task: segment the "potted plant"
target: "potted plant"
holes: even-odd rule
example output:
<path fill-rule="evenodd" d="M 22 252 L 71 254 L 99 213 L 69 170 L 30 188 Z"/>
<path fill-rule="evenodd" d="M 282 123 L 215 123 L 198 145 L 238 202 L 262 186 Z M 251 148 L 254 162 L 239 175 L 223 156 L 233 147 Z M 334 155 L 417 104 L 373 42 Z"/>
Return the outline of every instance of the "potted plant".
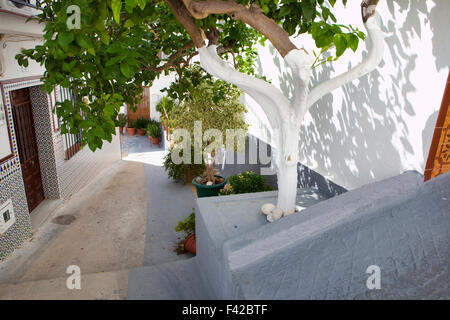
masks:
<path fill-rule="evenodd" d="M 195 150 L 193 146 L 191 146 L 191 159 L 190 163 L 175 163 L 172 158 L 172 153 L 174 149 L 174 146 L 171 146 L 169 150 L 164 159 L 164 168 L 167 172 L 169 177 L 177 182 L 182 182 L 184 183 L 191 182 L 193 177 L 198 177 L 205 169 L 205 165 L 203 160 L 201 164 L 195 164 Z M 182 157 L 184 152 L 182 149 L 179 153 L 179 156 Z"/>
<path fill-rule="evenodd" d="M 125 126 L 127 122 L 127 116 L 125 114 L 121 113 L 118 116 L 117 122 L 119 129 L 119 133 L 122 134 L 123 134 L 123 129 Z"/>
<path fill-rule="evenodd" d="M 197 195 L 199 197 L 206 197 L 217 196 L 220 190 L 224 188 L 224 187 L 227 182 L 226 178 L 219 176 L 213 165 L 213 161 L 206 162 L 206 170 L 202 175 L 197 177 L 192 180 L 192 184 L 196 187 Z"/>
<path fill-rule="evenodd" d="M 135 124 L 137 131 L 138 135 L 140 136 L 144 136 L 145 134 L 145 129 L 148 125 L 150 122 L 149 120 L 142 118 L 138 118 L 137 120 L 136 118 Z"/>
<path fill-rule="evenodd" d="M 136 129 L 135 122 L 128 121 L 128 123 L 127 132 L 129 136 L 135 136 L 136 132 Z"/>
<path fill-rule="evenodd" d="M 159 140 L 161 133 L 161 127 L 159 123 L 151 122 L 153 123 L 148 124 L 147 128 L 146 130 L 150 140 L 152 141 L 154 145 L 155 145 L 159 144 Z"/>
<path fill-rule="evenodd" d="M 195 207 L 192 212 L 188 217 L 181 221 L 179 221 L 175 228 L 175 232 L 185 232 L 185 239 L 181 245 L 180 243 L 179 249 L 183 252 L 189 252 L 196 255 L 196 248 L 195 227 Z"/>

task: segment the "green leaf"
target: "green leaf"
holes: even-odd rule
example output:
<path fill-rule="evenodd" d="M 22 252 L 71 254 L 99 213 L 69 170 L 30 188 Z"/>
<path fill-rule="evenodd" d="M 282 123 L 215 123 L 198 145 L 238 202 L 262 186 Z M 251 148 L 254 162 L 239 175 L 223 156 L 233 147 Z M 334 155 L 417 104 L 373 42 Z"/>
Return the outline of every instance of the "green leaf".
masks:
<path fill-rule="evenodd" d="M 146 0 L 137 0 L 138 6 L 143 10 L 145 8 L 146 4 Z"/>
<path fill-rule="evenodd" d="M 336 47 L 336 56 L 339 57 L 344 53 L 347 48 L 347 43 L 346 39 L 344 35 L 339 34 L 334 37 L 334 43 Z"/>
<path fill-rule="evenodd" d="M 69 49 L 69 44 L 73 41 L 75 37 L 73 33 L 69 32 L 63 32 L 58 34 L 58 44 L 62 47 L 64 51 L 68 51 Z"/>
<path fill-rule="evenodd" d="M 93 47 L 93 45 L 91 40 L 87 35 L 83 33 L 79 33 L 76 37 L 76 41 L 78 45 L 84 49 L 88 49 Z"/>
<path fill-rule="evenodd" d="M 94 56 L 96 55 L 96 52 L 94 48 L 90 48 L 86 50 L 88 51 L 88 53 Z"/>
<path fill-rule="evenodd" d="M 302 1 L 301 4 L 303 15 L 307 20 L 312 20 L 313 17 L 315 12 L 315 7 L 311 3 L 304 1 Z"/>
<path fill-rule="evenodd" d="M 130 67 L 127 63 L 123 62 L 120 65 L 120 69 L 122 74 L 128 79 L 131 77 L 131 72 Z"/>
<path fill-rule="evenodd" d="M 356 35 L 352 34 L 348 34 L 346 38 L 348 45 L 355 53 L 356 51 L 359 43 L 359 39 Z"/>
<path fill-rule="evenodd" d="M 100 34 L 100 39 L 105 45 L 109 46 L 110 42 L 110 37 L 108 33 L 106 32 L 104 32 Z"/>
<path fill-rule="evenodd" d="M 134 26 L 134 22 L 131 20 L 127 20 L 124 25 L 126 28 L 129 28 Z"/>
<path fill-rule="evenodd" d="M 125 3 L 125 7 L 128 13 L 132 13 L 134 8 L 136 7 L 136 0 L 126 0 Z"/>
<path fill-rule="evenodd" d="M 282 6 L 279 13 L 279 17 L 283 17 L 287 15 L 291 12 L 291 7 L 285 5 L 283 6 Z"/>
<path fill-rule="evenodd" d="M 122 8 L 122 0 L 112 0 L 111 6 L 113 13 L 114 19 L 116 22 L 116 23 L 120 25 L 120 16 Z"/>

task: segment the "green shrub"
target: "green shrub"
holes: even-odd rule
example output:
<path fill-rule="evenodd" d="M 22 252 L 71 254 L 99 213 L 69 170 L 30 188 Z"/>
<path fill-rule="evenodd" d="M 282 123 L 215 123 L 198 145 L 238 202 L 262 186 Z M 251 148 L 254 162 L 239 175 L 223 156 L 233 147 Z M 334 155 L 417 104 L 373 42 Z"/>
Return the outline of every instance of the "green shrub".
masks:
<path fill-rule="evenodd" d="M 138 118 L 134 123 L 136 129 L 145 129 L 148 125 L 150 122 L 150 120 L 142 118 Z"/>
<path fill-rule="evenodd" d="M 171 178 L 178 182 L 181 181 L 186 183 L 186 174 L 189 170 L 193 176 L 199 176 L 204 171 L 206 167 L 203 160 L 201 164 L 194 164 L 194 149 L 192 146 L 191 155 L 191 164 L 175 164 L 172 160 L 171 152 L 167 153 L 164 159 L 164 168 L 167 172 L 170 179 Z M 180 151 L 180 157 L 184 156 L 183 155 L 183 150 Z"/>
<path fill-rule="evenodd" d="M 267 185 L 264 176 L 255 173 L 250 170 L 228 178 L 228 184 L 225 188 L 220 190 L 219 195 L 241 194 L 246 193 L 251 193 L 268 191 L 272 191 L 273 189 L 271 186 Z"/>
<path fill-rule="evenodd" d="M 117 125 L 120 127 L 124 127 L 127 123 L 128 118 L 127 117 L 125 114 L 121 113 L 118 116 L 117 121 Z"/>
<path fill-rule="evenodd" d="M 156 111 L 158 111 L 163 119 L 165 112 L 169 115 L 173 108 L 175 104 L 174 100 L 173 100 L 169 97 L 165 96 L 161 100 L 160 99 L 156 105 Z"/>
<path fill-rule="evenodd" d="M 195 233 L 195 209 L 194 207 L 192 212 L 188 217 L 183 220 L 179 221 L 175 228 L 176 233 L 177 232 L 184 232 L 185 234 L 185 238 L 187 238 L 191 235 Z"/>
<path fill-rule="evenodd" d="M 153 138 L 157 138 L 160 137 L 161 133 L 161 126 L 159 122 L 152 122 L 150 123 L 149 123 L 146 129 L 147 134 L 151 137 Z"/>

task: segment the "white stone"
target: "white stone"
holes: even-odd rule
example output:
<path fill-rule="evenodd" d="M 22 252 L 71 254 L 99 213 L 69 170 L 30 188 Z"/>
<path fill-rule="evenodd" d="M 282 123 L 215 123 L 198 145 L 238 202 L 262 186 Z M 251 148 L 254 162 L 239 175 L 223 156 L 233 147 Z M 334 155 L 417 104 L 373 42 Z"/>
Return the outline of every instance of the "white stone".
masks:
<path fill-rule="evenodd" d="M 208 181 L 206 185 L 210 186 L 214 184 L 210 181 Z"/>
<path fill-rule="evenodd" d="M 271 203 L 266 203 L 268 204 L 264 204 L 261 208 L 262 213 L 266 215 L 269 215 L 276 207 L 275 205 Z"/>
<path fill-rule="evenodd" d="M 283 213 L 282 209 L 278 208 L 276 208 L 268 215 L 267 216 L 267 220 L 272 223 L 273 222 L 280 219 L 283 215 Z"/>
<path fill-rule="evenodd" d="M 272 212 L 272 216 L 274 221 L 278 220 L 279 219 L 283 216 L 283 210 L 280 208 L 275 208 Z"/>

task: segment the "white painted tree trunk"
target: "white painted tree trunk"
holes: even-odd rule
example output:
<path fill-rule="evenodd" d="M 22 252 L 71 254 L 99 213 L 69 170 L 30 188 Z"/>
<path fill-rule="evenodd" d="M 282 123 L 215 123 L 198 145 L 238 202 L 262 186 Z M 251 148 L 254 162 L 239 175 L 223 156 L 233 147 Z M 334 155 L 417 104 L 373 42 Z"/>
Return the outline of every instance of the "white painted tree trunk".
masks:
<path fill-rule="evenodd" d="M 302 50 L 291 50 L 284 59 L 291 69 L 295 88 L 294 96 L 289 100 L 279 89 L 264 81 L 239 72 L 218 56 L 215 45 L 198 49 L 200 57 L 201 65 L 207 72 L 225 81 L 232 83 L 248 94 L 258 102 L 267 116 L 273 130 L 272 145 L 277 150 L 273 161 L 277 171 L 278 187 L 278 193 L 277 208 L 281 209 L 284 216 L 294 213 L 296 205 L 297 181 L 298 174 L 297 167 L 299 160 L 299 143 L 300 125 L 310 106 L 324 95 L 345 84 L 372 71 L 381 61 L 384 49 L 384 34 L 377 25 L 374 17 L 370 17 L 365 24 L 367 30 L 372 43 L 371 49 L 366 59 L 357 66 L 342 75 L 327 81 L 314 88 L 309 95 L 308 88 L 310 81 L 313 58 Z M 270 221 L 277 220 L 271 217 Z"/>
<path fill-rule="evenodd" d="M 295 212 L 296 203 L 297 187 L 297 180 L 298 174 L 297 169 L 297 165 L 288 164 L 286 162 L 281 164 L 278 168 L 277 172 L 278 192 L 277 207 L 282 209 L 284 216 L 291 214 Z"/>

